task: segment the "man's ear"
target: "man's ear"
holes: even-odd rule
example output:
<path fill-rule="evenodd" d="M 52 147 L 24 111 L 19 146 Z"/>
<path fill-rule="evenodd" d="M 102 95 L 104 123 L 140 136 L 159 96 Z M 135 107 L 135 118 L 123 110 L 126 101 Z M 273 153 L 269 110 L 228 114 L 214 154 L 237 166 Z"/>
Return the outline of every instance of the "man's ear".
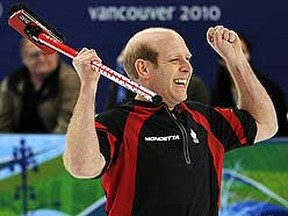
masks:
<path fill-rule="evenodd" d="M 144 78 L 148 78 L 150 74 L 149 73 L 148 66 L 148 62 L 146 60 L 142 59 L 137 59 L 134 64 L 136 70 L 139 76 L 140 77 Z"/>

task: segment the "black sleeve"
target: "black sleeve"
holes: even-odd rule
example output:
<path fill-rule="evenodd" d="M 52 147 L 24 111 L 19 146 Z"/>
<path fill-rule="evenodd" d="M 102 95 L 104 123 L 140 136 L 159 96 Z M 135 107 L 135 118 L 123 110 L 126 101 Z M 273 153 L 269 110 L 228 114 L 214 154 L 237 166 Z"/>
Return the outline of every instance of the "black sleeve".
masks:
<path fill-rule="evenodd" d="M 213 109 L 216 111 L 212 116 L 214 125 L 212 126 L 216 135 L 221 142 L 224 146 L 225 152 L 233 149 L 250 145 L 254 144 L 255 139 L 257 132 L 257 126 L 255 121 L 253 117 L 249 113 L 244 110 L 236 109 L 218 108 Z"/>
<path fill-rule="evenodd" d="M 120 109 L 114 109 L 103 112 L 95 117 L 95 128 L 98 136 L 99 142 L 100 151 L 104 158 L 106 163 L 105 162 L 105 167 L 104 167 L 100 176 L 111 166 L 116 162 L 120 145 L 122 142 L 123 133 L 125 122 L 126 116 L 124 112 Z"/>
<path fill-rule="evenodd" d="M 103 156 L 105 159 L 106 164 L 105 165 L 103 169 L 103 171 L 105 170 L 110 162 L 110 150 L 109 143 L 107 135 L 104 131 L 100 130 L 97 130 L 98 140 L 99 138 L 100 151 Z"/>

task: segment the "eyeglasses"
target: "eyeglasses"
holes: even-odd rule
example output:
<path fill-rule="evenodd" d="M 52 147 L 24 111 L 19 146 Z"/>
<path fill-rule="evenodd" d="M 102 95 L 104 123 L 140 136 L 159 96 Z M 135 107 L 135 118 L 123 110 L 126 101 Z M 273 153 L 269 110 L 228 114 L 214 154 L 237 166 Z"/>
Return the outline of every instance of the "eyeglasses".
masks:
<path fill-rule="evenodd" d="M 48 55 L 46 53 L 39 51 L 36 52 L 28 53 L 27 52 L 23 54 L 24 59 L 25 58 L 32 59 L 36 59 L 43 56 L 45 57 Z"/>

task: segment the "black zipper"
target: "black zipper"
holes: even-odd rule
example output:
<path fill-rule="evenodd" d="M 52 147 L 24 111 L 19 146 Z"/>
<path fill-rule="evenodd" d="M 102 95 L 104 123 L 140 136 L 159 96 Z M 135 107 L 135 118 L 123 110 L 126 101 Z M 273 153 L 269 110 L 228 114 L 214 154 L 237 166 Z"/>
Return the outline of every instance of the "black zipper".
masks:
<path fill-rule="evenodd" d="M 183 150 L 185 161 L 189 166 L 191 164 L 191 160 L 190 156 L 189 151 L 188 135 L 186 130 L 184 126 L 179 122 L 174 114 L 170 112 L 170 111 L 166 105 L 164 105 L 165 108 L 168 113 L 169 116 L 177 126 L 180 130 L 183 140 Z"/>

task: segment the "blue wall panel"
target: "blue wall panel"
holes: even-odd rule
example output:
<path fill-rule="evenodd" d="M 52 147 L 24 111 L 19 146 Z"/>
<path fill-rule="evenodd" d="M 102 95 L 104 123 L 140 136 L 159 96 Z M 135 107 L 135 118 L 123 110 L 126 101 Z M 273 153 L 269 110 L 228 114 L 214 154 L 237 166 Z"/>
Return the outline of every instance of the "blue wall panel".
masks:
<path fill-rule="evenodd" d="M 217 65 L 217 56 L 206 42 L 205 33 L 210 25 L 222 24 L 242 32 L 249 38 L 253 45 L 252 55 L 254 66 L 263 73 L 267 74 L 280 84 L 284 90 L 288 101 L 288 81 L 287 77 L 288 63 L 287 59 L 288 42 L 288 31 L 287 27 L 288 13 L 288 1 L 279 0 L 262 2 L 246 0 L 236 1 L 217 1 L 201 0 L 187 1 L 179 0 L 172 3 L 165 1 L 149 1 L 141 0 L 136 2 L 132 0 L 115 1 L 111 0 L 83 1 L 57 1 L 53 0 L 45 1 L 30 0 L 24 1 L 36 14 L 56 28 L 66 36 L 68 44 L 78 49 L 84 46 L 96 48 L 106 65 L 115 68 L 115 60 L 122 47 L 132 34 L 139 30 L 149 26 L 161 26 L 174 28 L 180 32 L 184 37 L 193 54 L 194 72 L 202 76 L 209 86 L 213 86 Z M 7 25 L 7 13 L 12 4 L 18 1 L 0 0 L 0 80 L 5 75 L 20 65 L 19 51 L 19 35 Z M 100 89 L 99 100 L 103 102 L 106 96 L 107 80 L 102 78 Z"/>

